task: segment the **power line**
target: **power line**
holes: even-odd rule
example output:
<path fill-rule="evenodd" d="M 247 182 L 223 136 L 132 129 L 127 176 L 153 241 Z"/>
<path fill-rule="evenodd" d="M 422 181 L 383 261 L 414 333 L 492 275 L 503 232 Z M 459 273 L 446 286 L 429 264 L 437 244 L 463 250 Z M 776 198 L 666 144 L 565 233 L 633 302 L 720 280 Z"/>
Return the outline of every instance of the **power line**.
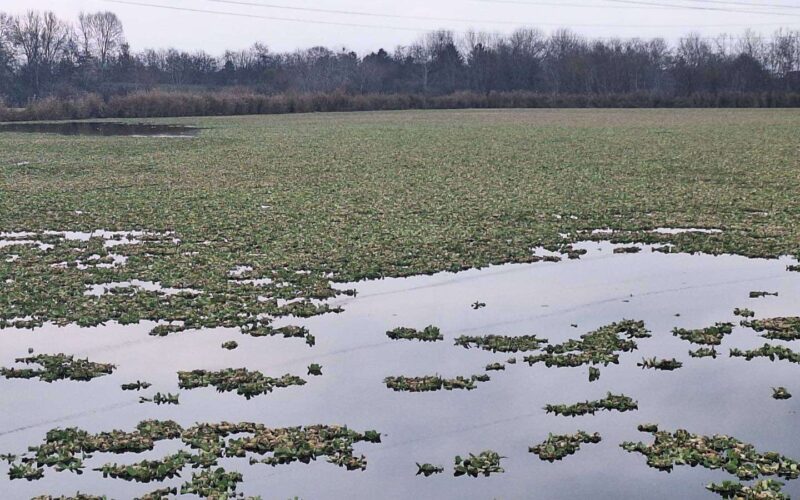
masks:
<path fill-rule="evenodd" d="M 102 0 L 109 3 L 161 9 L 173 11 L 187 12 L 253 19 L 261 19 L 308 24 L 315 24 L 336 26 L 355 27 L 373 29 L 387 29 L 423 33 L 436 30 L 429 28 L 420 28 L 380 25 L 333 21 L 316 20 L 281 17 L 223 11 L 172 6 L 127 0 Z M 565 27 L 578 26 L 574 24 L 564 23 L 555 24 L 551 22 L 550 26 Z M 601 37 L 595 36 L 590 38 L 598 40 L 603 39 L 618 39 L 622 37 Z M 493 35 L 503 36 L 505 33 L 495 32 L 484 32 Z M 615 27 L 607 25 L 589 25 L 593 27 Z M 717 37 L 699 37 L 705 39 L 717 40 Z M 464 31 L 448 30 L 458 33 L 465 33 Z M 738 37 L 727 37 L 732 41 Z M 544 23 L 536 23 L 536 25 L 547 25 Z M 627 27 L 642 27 L 640 25 Z M 519 26 L 525 26 L 521 22 Z M 629 39 L 638 37 L 626 37 Z"/>
<path fill-rule="evenodd" d="M 762 15 L 800 17 L 798 14 L 791 13 L 771 12 L 728 8 L 704 6 L 688 5 L 668 3 L 659 2 L 655 3 L 647 2 L 639 0 L 603 0 L 609 2 L 634 5 L 648 6 L 658 8 L 665 8 L 724 12 L 731 13 L 744 13 Z"/>
<path fill-rule="evenodd" d="M 769 3 L 757 3 L 737 1 L 713 0 L 683 0 L 687 2 L 710 4 L 718 4 L 737 5 L 753 7 L 776 8 L 800 9 L 800 5 L 771 4 Z"/>
<path fill-rule="evenodd" d="M 515 25 L 516 26 L 527 24 L 520 21 L 514 21 L 483 19 L 473 19 L 438 17 L 391 14 L 359 11 L 290 6 L 289 5 L 238 0 L 205 0 L 214 3 L 298 11 L 349 15 L 401 19 L 433 21 Z M 570 26 L 585 27 L 620 28 L 641 28 L 645 27 L 664 28 L 671 28 L 686 27 L 686 23 L 678 24 L 644 24 L 638 23 L 633 25 L 629 24 L 580 24 L 570 23 Z M 717 27 L 752 26 L 752 24 L 705 24 L 693 26 L 697 27 Z M 547 26 L 563 26 L 565 23 L 526 23 Z M 551 3 L 540 3 L 542 4 L 563 6 L 565 4 Z M 617 6 L 613 8 L 628 8 L 621 6 Z M 768 23 L 773 25 L 778 23 Z"/>

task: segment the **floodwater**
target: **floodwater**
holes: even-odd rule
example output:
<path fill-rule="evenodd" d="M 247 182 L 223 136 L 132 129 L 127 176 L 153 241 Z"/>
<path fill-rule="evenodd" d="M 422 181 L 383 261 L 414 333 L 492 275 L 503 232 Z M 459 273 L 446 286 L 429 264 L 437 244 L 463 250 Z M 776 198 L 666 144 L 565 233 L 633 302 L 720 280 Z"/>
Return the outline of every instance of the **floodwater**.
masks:
<path fill-rule="evenodd" d="M 787 362 L 728 358 L 729 347 L 754 348 L 766 342 L 753 331 L 739 326 L 722 342 L 719 359 L 689 357 L 690 344 L 670 334 L 673 327 L 702 328 L 720 321 L 739 322 L 732 309 L 743 306 L 754 310 L 757 318 L 800 315 L 800 273 L 785 271 L 794 259 L 765 260 L 740 257 L 652 253 L 647 246 L 640 254 L 613 254 L 613 244 L 586 243 L 575 246 L 589 250 L 583 258 L 559 263 L 514 264 L 456 273 L 341 284 L 360 293 L 335 300 L 346 311 L 303 320 L 287 319 L 279 323 L 306 325 L 318 341 L 311 349 L 300 339 L 250 338 L 228 328 L 150 338 L 150 324 L 82 329 L 73 327 L 1 332 L 0 364 L 7 366 L 31 347 L 38 353 L 68 353 L 118 365 L 116 373 L 87 383 L 0 379 L 0 452 L 22 453 L 53 427 L 77 426 L 93 432 L 115 429 L 131 430 L 143 419 L 174 419 L 187 426 L 196 422 L 253 421 L 276 427 L 317 424 L 345 424 L 358 431 L 375 429 L 383 433 L 382 444 L 358 443 L 355 451 L 368 457 L 367 471 L 349 472 L 324 461 L 284 466 L 248 465 L 246 460 L 223 459 L 220 464 L 245 474 L 239 492 L 268 499 L 307 498 L 543 498 L 719 498 L 703 488 L 709 482 L 735 478 L 724 472 L 679 466 L 670 474 L 648 468 L 642 455 L 625 453 L 618 445 L 625 440 L 651 442 L 651 436 L 635 430 L 639 423 L 659 423 L 662 430 L 686 429 L 698 434 L 728 434 L 756 446 L 759 451 L 774 451 L 800 459 L 799 421 L 800 397 L 782 401 L 773 400 L 771 387 L 784 386 L 798 396 L 800 366 Z M 511 355 L 453 346 L 453 338 L 463 334 L 532 334 L 560 342 L 622 319 L 644 320 L 654 337 L 638 340 L 639 351 L 621 354 L 621 364 L 602 368 L 600 381 L 588 382 L 588 368 L 551 368 L 523 363 L 521 357 L 472 391 L 408 393 L 390 391 L 382 382 L 386 376 L 463 375 L 481 374 L 488 363 L 505 361 Z M 180 391 L 180 406 L 138 405 L 138 395 L 178 391 L 177 370 L 230 368 L 256 369 L 275 377 L 289 372 L 309 380 L 306 386 L 284 388 L 248 401 L 234 393 L 216 393 L 214 388 Z M 131 498 L 161 486 L 106 479 L 90 469 L 81 476 L 47 469 L 41 482 L 8 481 L 6 463 L 0 464 L 2 498 L 16 499 L 41 494 L 103 493 L 112 498 Z M 544 405 L 602 398 L 609 390 L 636 398 L 640 410 L 572 418 L 545 414 Z M 572 433 L 578 430 L 601 433 L 603 439 L 556 463 L 544 462 L 527 450 L 553 433 Z M 505 473 L 486 478 L 452 477 L 453 457 L 489 449 L 500 452 Z M 441 327 L 445 342 L 389 341 L 384 332 L 399 326 L 422 328 L 430 324 Z M 178 441 L 158 444 L 153 452 L 120 456 L 96 454 L 86 469 L 108 462 L 129 463 L 165 456 L 178 448 Z M 685 366 L 673 372 L 639 369 L 636 362 L 652 356 L 680 359 Z M 446 473 L 428 478 L 416 476 L 415 462 L 443 465 Z M 155 384 L 143 393 L 122 392 L 119 385 L 139 379 Z M 778 297 L 749 299 L 750 290 L 780 292 Z M 308 364 L 322 364 L 323 377 L 306 377 Z M 221 349 L 220 343 L 235 339 L 241 346 L 232 352 Z M 800 480 L 784 487 L 791 496 L 800 496 Z M 177 478 L 162 484 L 179 486 L 184 480 Z M 473 311 L 475 300 L 488 305 Z"/>
<path fill-rule="evenodd" d="M 48 122 L 46 123 L 14 123 L 0 124 L 0 132 L 27 133 L 42 133 L 72 136 L 79 135 L 102 136 L 160 137 L 168 138 L 175 137 L 195 137 L 199 132 L 200 128 L 171 125 L 107 122 Z"/>

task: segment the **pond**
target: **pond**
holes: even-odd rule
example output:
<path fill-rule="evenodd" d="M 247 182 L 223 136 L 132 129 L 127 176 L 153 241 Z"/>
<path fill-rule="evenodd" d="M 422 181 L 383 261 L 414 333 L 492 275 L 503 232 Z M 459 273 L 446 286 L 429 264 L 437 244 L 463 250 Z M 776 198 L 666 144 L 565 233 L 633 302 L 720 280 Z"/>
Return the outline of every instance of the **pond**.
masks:
<path fill-rule="evenodd" d="M 317 338 L 312 349 L 300 339 L 252 338 L 227 328 L 156 337 L 146 335 L 154 324 L 90 328 L 48 326 L 34 331 L 3 330 L 0 365 L 8 366 L 31 349 L 36 353 L 67 353 L 118 366 L 115 372 L 87 383 L 0 379 L 0 453 L 23 453 L 28 445 L 39 444 L 50 428 L 76 426 L 89 431 L 132 430 L 142 419 L 173 419 L 186 427 L 198 422 L 259 422 L 271 427 L 342 423 L 357 431 L 375 429 L 382 433 L 382 443 L 356 443 L 356 454 L 367 456 L 367 470 L 350 472 L 322 460 L 271 467 L 226 457 L 219 465 L 245 474 L 239 492 L 271 498 L 635 498 L 716 498 L 704 485 L 736 478 L 722 471 L 679 466 L 670 474 L 647 467 L 644 456 L 620 449 L 622 441 L 652 442 L 652 436 L 637 431 L 637 424 L 656 423 L 664 430 L 686 429 L 699 435 L 727 434 L 754 445 L 759 452 L 774 451 L 800 459 L 800 441 L 796 437 L 800 398 L 773 400 L 771 387 L 783 386 L 800 394 L 799 367 L 791 362 L 728 357 L 729 348 L 753 349 L 766 343 L 754 330 L 740 326 L 734 308 L 751 308 L 757 318 L 799 315 L 800 273 L 785 271 L 793 259 L 764 260 L 740 257 L 657 253 L 645 245 L 639 254 L 614 253 L 612 243 L 578 243 L 587 253 L 579 259 L 555 263 L 513 264 L 459 272 L 340 285 L 358 290 L 358 296 L 334 299 L 345 311 L 306 319 L 285 318 L 280 325 L 305 325 Z M 601 379 L 589 383 L 588 367 L 558 368 L 521 362 L 525 353 L 496 353 L 453 345 L 458 335 L 535 335 L 556 344 L 624 319 L 643 320 L 653 337 L 636 340 L 639 350 L 621 353 L 619 365 L 600 366 Z M 161 486 L 106 479 L 90 469 L 109 462 L 130 463 L 162 457 L 180 448 L 178 441 L 159 443 L 154 450 L 134 455 L 94 454 L 83 475 L 48 470 L 41 481 L 7 480 L 7 464 L 0 464 L 0 486 L 8 498 L 81 492 L 128 499 Z M 213 387 L 179 391 L 176 371 L 200 369 L 215 370 L 242 367 L 278 377 L 288 373 L 306 378 L 307 385 L 282 388 L 247 400 L 234 392 L 217 393 Z M 484 373 L 485 366 L 511 357 L 518 358 L 473 390 L 412 393 L 390 391 L 382 381 L 388 376 L 467 376 Z M 600 399 L 609 391 L 636 399 L 639 410 L 572 418 L 545 413 L 544 405 Z M 553 434 L 572 434 L 579 430 L 601 433 L 602 441 L 552 464 L 527 451 Z M 728 321 L 736 327 L 722 342 L 717 359 L 689 357 L 688 350 L 699 348 L 671 334 L 672 328 L 701 328 Z M 453 477 L 453 458 L 492 449 L 502 454 L 504 473 L 485 478 Z M 180 393 L 180 406 L 139 404 L 140 393 L 120 391 L 120 384 L 140 380 L 154 384 L 148 392 Z M 433 343 L 387 339 L 386 332 L 401 325 L 421 329 L 428 325 L 439 326 L 445 341 Z M 636 365 L 645 357 L 677 358 L 684 366 L 674 371 L 644 370 Z M 445 466 L 445 473 L 430 477 L 416 476 L 416 462 Z M 190 469 L 163 484 L 178 486 L 191 476 Z M 800 481 L 789 481 L 783 491 L 800 496 Z M 320 363 L 323 376 L 306 376 L 308 365 Z M 750 291 L 777 292 L 777 296 L 750 298 Z M 240 347 L 227 352 L 219 345 L 233 339 Z"/>
<path fill-rule="evenodd" d="M 194 137 L 200 132 L 199 128 L 172 125 L 134 123 L 102 122 L 54 122 L 40 123 L 31 122 L 27 123 L 12 123 L 0 124 L 0 132 L 17 133 L 42 133 L 72 136 L 78 135 L 99 136 L 161 137 L 165 138 L 184 137 Z"/>

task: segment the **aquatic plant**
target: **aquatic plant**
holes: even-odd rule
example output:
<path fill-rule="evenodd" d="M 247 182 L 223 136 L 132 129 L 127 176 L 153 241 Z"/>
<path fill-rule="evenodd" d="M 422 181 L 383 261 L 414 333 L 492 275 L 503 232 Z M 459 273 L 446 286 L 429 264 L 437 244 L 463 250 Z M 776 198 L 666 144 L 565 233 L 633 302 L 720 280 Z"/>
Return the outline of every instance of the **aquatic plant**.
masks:
<path fill-rule="evenodd" d="M 190 372 L 178 372 L 179 387 L 183 389 L 192 389 L 213 386 L 220 392 L 229 392 L 233 391 L 249 400 L 253 396 L 271 393 L 275 387 L 282 388 L 293 386 L 300 386 L 305 385 L 306 381 L 299 377 L 287 374 L 279 378 L 269 377 L 258 371 L 250 371 L 244 368 L 236 369 L 231 368 L 218 371 L 194 370 Z"/>
<path fill-rule="evenodd" d="M 402 376 L 392 377 L 387 377 L 384 381 L 387 387 L 395 391 L 410 392 L 425 392 L 443 390 L 460 390 L 458 389 L 472 390 L 477 388 L 476 382 L 485 382 L 489 380 L 488 375 L 474 375 L 470 377 L 459 376 L 451 379 L 447 379 L 437 376 L 413 377 L 406 377 Z"/>
<path fill-rule="evenodd" d="M 599 433 L 589 434 L 583 431 L 578 431 L 574 434 L 570 435 L 555 435 L 550 433 L 545 441 L 533 447 L 529 447 L 529 452 L 538 455 L 540 459 L 552 462 L 557 460 L 561 460 L 567 456 L 574 454 L 580 449 L 581 444 L 600 443 L 601 437 Z"/>
<path fill-rule="evenodd" d="M 236 341 L 228 341 L 223 343 L 221 346 L 224 349 L 229 350 L 233 350 L 237 349 L 239 345 Z"/>
<path fill-rule="evenodd" d="M 720 345 L 724 337 L 732 333 L 734 324 L 718 322 L 713 326 L 700 329 L 689 330 L 681 328 L 674 328 L 672 332 L 674 336 L 678 337 L 693 344 L 708 345 Z"/>
<path fill-rule="evenodd" d="M 776 292 L 756 291 L 752 291 L 748 294 L 750 298 L 760 298 L 768 296 L 779 296 L 779 294 L 780 293 Z"/>
<path fill-rule="evenodd" d="M 169 393 L 163 394 L 160 392 L 158 392 L 151 398 L 140 396 L 139 403 L 144 403 L 151 402 L 157 405 L 179 405 L 179 394 L 175 394 Z"/>
<path fill-rule="evenodd" d="M 769 358 L 773 363 L 776 359 L 789 361 L 793 363 L 800 363 L 800 353 L 793 352 L 790 348 L 782 346 L 776 346 L 765 343 L 762 347 L 745 351 L 736 348 L 730 349 L 730 357 L 742 357 L 749 361 L 755 358 L 762 357 Z"/>
<path fill-rule="evenodd" d="M 431 325 L 420 331 L 412 328 L 400 327 L 391 330 L 386 333 L 389 338 L 395 340 L 401 339 L 410 340 L 414 340 L 414 339 L 427 342 L 433 342 L 445 339 L 437 327 Z"/>
<path fill-rule="evenodd" d="M 781 491 L 784 483 L 771 479 L 757 481 L 752 485 L 744 485 L 738 482 L 725 480 L 721 483 L 712 483 L 707 485 L 706 489 L 723 497 L 721 498 L 739 500 L 789 500 L 789 496 Z"/>
<path fill-rule="evenodd" d="M 800 339 L 800 317 L 776 317 L 766 319 L 743 321 L 741 322 L 742 326 L 748 327 L 758 332 L 767 332 L 760 336 L 768 339 L 777 340 L 791 341 Z"/>
<path fill-rule="evenodd" d="M 114 371 L 115 366 L 111 364 L 97 363 L 88 361 L 88 359 L 75 359 L 73 355 L 59 354 L 54 355 L 40 354 L 35 356 L 23 358 L 17 358 L 14 362 L 30 365 L 40 365 L 42 368 L 0 368 L 0 375 L 9 379 L 18 378 L 28 379 L 36 378 L 49 383 L 59 380 L 89 381 L 95 378 L 110 374 Z"/>
<path fill-rule="evenodd" d="M 632 246 L 628 246 L 626 247 L 620 247 L 614 248 L 613 253 L 616 254 L 630 254 L 637 253 L 641 252 L 642 249 L 640 247 Z"/>
<path fill-rule="evenodd" d="M 784 400 L 789 399 L 793 396 L 787 391 L 787 389 L 783 387 L 779 387 L 777 388 L 772 388 L 773 392 L 772 397 L 777 400 Z"/>
<path fill-rule="evenodd" d="M 475 310 L 480 309 L 486 307 L 486 303 L 480 302 L 481 301 L 477 301 L 470 306 Z"/>
<path fill-rule="evenodd" d="M 800 265 L 788 265 L 786 269 L 791 272 L 800 272 Z"/>
<path fill-rule="evenodd" d="M 589 382 L 594 382 L 600 379 L 600 371 L 598 368 L 594 367 L 589 367 Z"/>
<path fill-rule="evenodd" d="M 653 369 L 671 371 L 679 368 L 683 366 L 682 362 L 678 361 L 675 359 L 658 359 L 655 357 L 649 359 L 643 358 L 642 362 L 636 364 L 644 369 Z"/>
<path fill-rule="evenodd" d="M 718 353 L 714 347 L 701 347 L 694 351 L 689 350 L 689 355 L 694 358 L 699 358 L 710 357 L 716 359 Z"/>
<path fill-rule="evenodd" d="M 147 389 L 153 385 L 147 382 L 143 382 L 138 380 L 134 383 L 128 383 L 120 385 L 123 391 L 137 391 Z"/>
<path fill-rule="evenodd" d="M 506 472 L 500 467 L 502 457 L 496 452 L 491 450 L 486 450 L 477 455 L 470 453 L 466 459 L 459 456 L 455 456 L 454 476 L 457 477 L 466 475 L 472 477 L 477 477 L 481 475 L 488 477 L 492 474 Z"/>
<path fill-rule="evenodd" d="M 316 363 L 314 363 L 308 366 L 308 375 L 315 376 L 321 376 L 322 374 L 322 366 Z"/>
<path fill-rule="evenodd" d="M 488 371 L 498 371 L 505 370 L 505 365 L 502 363 L 498 362 L 486 365 L 485 370 Z"/>
<path fill-rule="evenodd" d="M 672 433 L 666 431 L 648 430 L 655 438 L 653 443 L 646 445 L 641 442 L 624 442 L 620 446 L 628 452 L 640 453 L 645 456 L 650 467 L 669 472 L 677 465 L 701 466 L 713 470 L 720 469 L 736 476 L 741 480 L 752 480 L 764 476 L 777 476 L 787 479 L 796 479 L 800 474 L 800 468 L 798 462 L 774 452 L 760 453 L 751 445 L 725 435 L 704 436 L 692 434 L 685 430 L 680 429 Z"/>
<path fill-rule="evenodd" d="M 107 500 L 107 496 L 99 496 L 81 493 L 82 492 L 78 492 L 74 495 L 66 496 L 60 496 L 56 497 L 51 495 L 42 495 L 34 497 L 30 500 Z"/>
<path fill-rule="evenodd" d="M 735 308 L 733 312 L 735 314 L 733 315 L 744 317 L 746 318 L 755 316 L 755 313 L 751 310 L 747 308 Z"/>
<path fill-rule="evenodd" d="M 587 364 L 595 365 L 600 364 L 606 365 L 619 363 L 619 353 L 636 350 L 638 346 L 634 339 L 638 339 L 650 337 L 650 332 L 646 329 L 643 321 L 623 320 L 623 321 L 604 326 L 598 329 L 583 335 L 578 339 L 571 339 L 561 344 L 545 346 L 543 354 L 526 356 L 524 360 L 530 365 L 542 362 L 548 367 L 575 367 Z"/>
<path fill-rule="evenodd" d="M 455 345 L 464 347 L 468 349 L 474 346 L 480 349 L 493 352 L 510 353 L 534 351 L 539 349 L 541 345 L 547 343 L 549 340 L 539 338 L 534 335 L 514 336 L 491 335 L 479 336 L 467 336 L 463 335 L 455 339 Z"/>
<path fill-rule="evenodd" d="M 105 476 L 146 483 L 179 476 L 181 471 L 188 466 L 203 469 L 197 481 L 192 480 L 183 494 L 193 493 L 218 499 L 215 483 L 229 493 L 230 476 L 221 475 L 212 469 L 219 458 L 249 458 L 250 464 L 261 463 L 274 466 L 296 462 L 307 463 L 320 457 L 327 457 L 328 462 L 350 470 L 366 468 L 366 458 L 354 455 L 353 444 L 360 442 L 380 443 L 381 435 L 376 431 L 357 432 L 342 426 L 321 426 L 269 428 L 261 424 L 245 422 L 236 424 L 225 422 L 217 424 L 201 423 L 185 429 L 172 421 L 142 421 L 133 432 L 114 431 L 92 434 L 76 428 L 54 429 L 48 432 L 42 445 L 28 447 L 28 452 L 20 458 L 15 458 L 9 473 L 11 479 L 41 479 L 46 469 L 65 470 L 81 474 L 83 460 L 91 458 L 95 452 L 122 454 L 153 450 L 156 442 L 178 439 L 189 449 L 178 451 L 160 460 L 146 460 L 130 465 L 107 464 L 98 468 Z M 159 498 L 159 490 L 150 494 L 150 498 Z"/>
<path fill-rule="evenodd" d="M 426 477 L 430 477 L 431 475 L 443 473 L 445 468 L 441 466 L 437 466 L 427 463 L 424 464 L 416 463 L 418 470 L 416 475 L 423 475 Z"/>
<path fill-rule="evenodd" d="M 183 450 L 159 460 L 145 460 L 131 465 L 106 464 L 93 470 L 101 472 L 104 478 L 109 477 L 117 479 L 146 483 L 168 479 L 179 476 L 182 469 L 191 462 L 192 455 Z"/>
<path fill-rule="evenodd" d="M 147 493 L 141 497 L 134 499 L 137 500 L 162 500 L 173 497 L 178 495 L 178 489 L 174 487 L 165 487 Z"/>
<path fill-rule="evenodd" d="M 233 497 L 239 484 L 243 481 L 243 477 L 241 473 L 235 472 L 228 472 L 221 468 L 215 469 L 206 469 L 198 473 L 193 473 L 191 480 L 182 485 L 180 491 L 182 495 L 189 494 L 195 494 L 203 498 L 208 498 L 221 499 Z"/>
<path fill-rule="evenodd" d="M 622 395 L 615 395 L 608 391 L 606 398 L 593 401 L 587 401 L 570 405 L 565 404 L 555 405 L 549 404 L 545 406 L 546 412 L 558 415 L 575 417 L 589 414 L 593 415 L 598 411 L 606 410 L 609 411 L 615 410 L 621 412 L 632 411 L 638 409 L 638 403 L 628 396 Z"/>

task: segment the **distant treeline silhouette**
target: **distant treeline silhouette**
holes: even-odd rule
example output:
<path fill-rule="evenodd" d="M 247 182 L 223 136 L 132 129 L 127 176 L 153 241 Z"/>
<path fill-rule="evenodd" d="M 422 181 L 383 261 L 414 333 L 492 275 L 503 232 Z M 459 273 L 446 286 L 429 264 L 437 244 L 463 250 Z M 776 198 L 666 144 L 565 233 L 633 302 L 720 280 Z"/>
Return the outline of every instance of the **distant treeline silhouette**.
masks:
<path fill-rule="evenodd" d="M 520 29 L 506 36 L 476 32 L 458 35 L 448 31 L 430 32 L 409 46 L 399 46 L 391 53 L 381 49 L 361 57 L 354 52 L 317 47 L 288 53 L 275 53 L 259 42 L 247 50 L 229 51 L 217 58 L 201 51 L 189 53 L 173 49 L 133 52 L 125 40 L 121 21 L 111 12 L 80 15 L 74 26 L 51 13 L 30 12 L 15 17 L 0 13 L 0 103 L 0 119 L 34 119 L 200 115 L 326 111 L 484 107 L 772 107 L 797 106 L 800 89 L 800 31 L 780 30 L 766 38 L 749 31 L 740 36 L 721 36 L 711 39 L 691 33 L 672 46 L 662 39 L 588 39 L 563 28 L 548 36 L 535 29 Z"/>

